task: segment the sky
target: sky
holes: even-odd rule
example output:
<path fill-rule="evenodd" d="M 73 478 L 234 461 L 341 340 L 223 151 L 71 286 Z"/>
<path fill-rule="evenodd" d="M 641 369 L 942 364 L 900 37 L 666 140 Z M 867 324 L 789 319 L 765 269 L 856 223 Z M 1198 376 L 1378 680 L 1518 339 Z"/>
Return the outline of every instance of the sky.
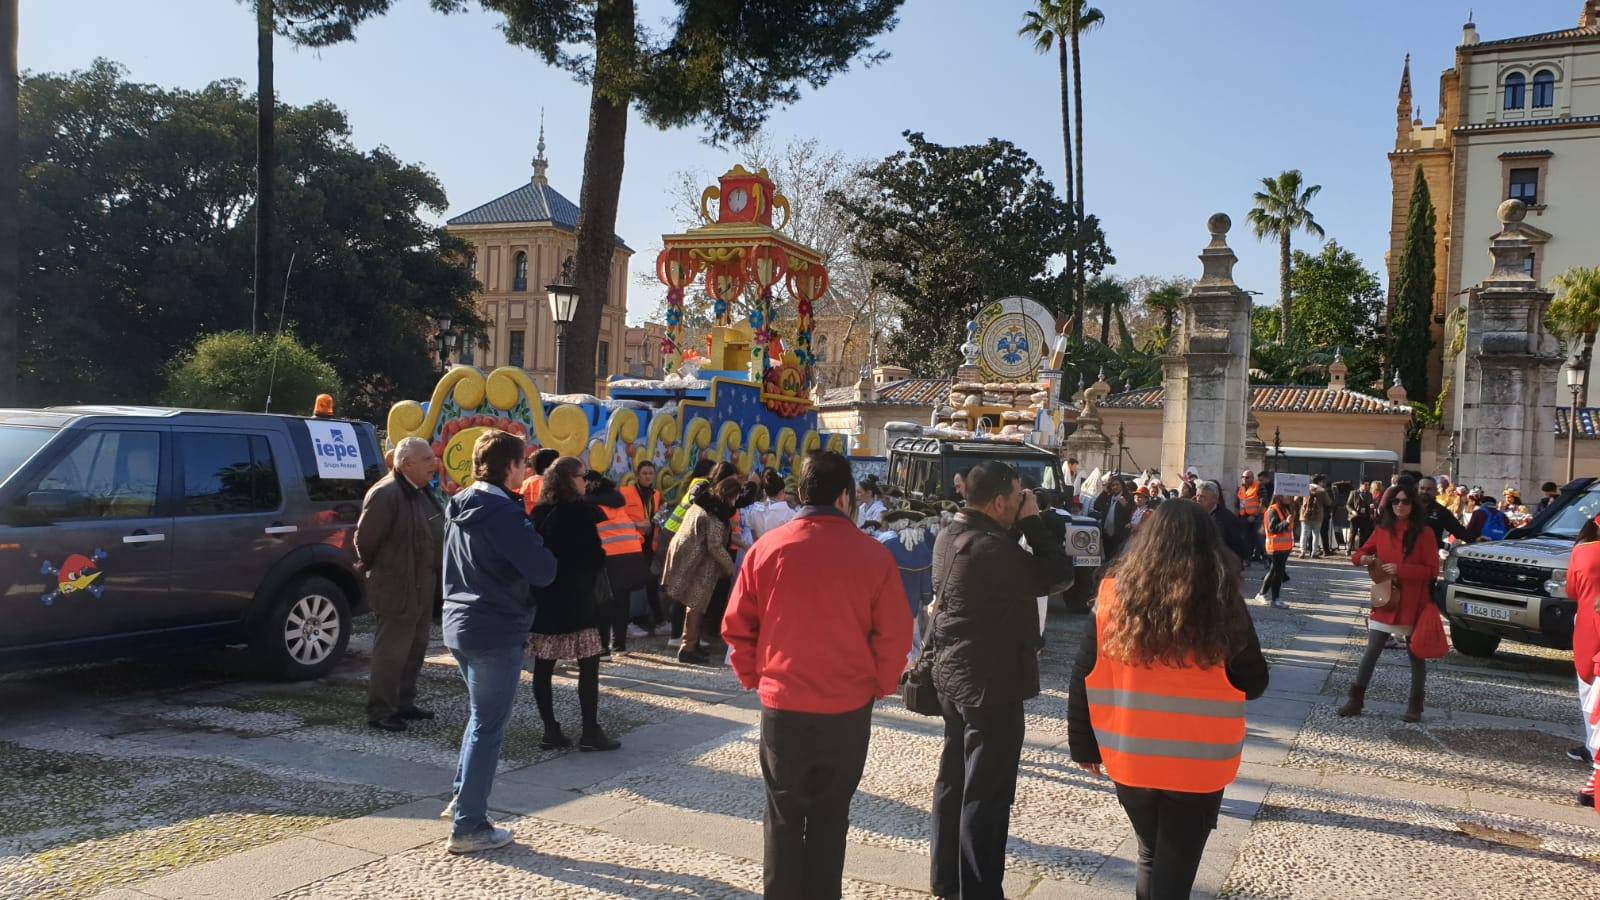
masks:
<path fill-rule="evenodd" d="M 1211 0 L 1104 0 L 1106 24 L 1082 41 L 1087 209 L 1101 218 L 1120 275 L 1198 275 L 1207 217 L 1218 210 L 1232 216 L 1237 283 L 1274 303 L 1278 293 L 1275 241 L 1255 240 L 1243 222 L 1261 178 L 1294 167 L 1323 189 L 1311 208 L 1326 231 L 1383 276 L 1391 203 L 1386 153 L 1393 148 L 1395 100 L 1405 53 L 1411 53 L 1414 95 L 1428 123 L 1437 115 L 1439 73 L 1453 64 L 1467 5 L 1430 0 Z M 278 40 L 275 77 L 281 101 L 296 105 L 327 98 L 348 112 L 358 147 L 384 146 L 439 176 L 455 216 L 519 186 L 528 178 L 543 109 L 552 186 L 578 200 L 588 108 L 588 88 L 503 39 L 496 17 L 478 12 L 441 17 L 423 0 L 399 0 L 388 16 L 361 26 L 356 42 L 312 52 Z M 1015 34 L 1029 3 L 1018 0 L 907 0 L 897 27 L 877 42 L 891 56 L 878 66 L 853 68 L 771 115 L 766 134 L 775 146 L 806 137 L 865 161 L 901 150 L 906 129 L 947 145 L 1007 139 L 1034 156 L 1061 191 L 1064 180 L 1057 65 Z M 58 72 L 84 68 L 99 56 L 122 63 L 135 81 L 195 89 L 219 78 L 255 79 L 255 34 L 251 7 L 225 0 L 22 0 L 19 51 L 23 69 Z M 722 172 L 740 159 L 704 143 L 697 129 L 658 130 L 631 116 L 617 230 L 635 250 L 633 273 L 651 272 L 662 233 L 678 231 L 667 193 L 677 171 Z M 1572 27 L 1582 0 L 1477 0 L 1474 16 L 1483 41 Z M 629 283 L 631 321 L 654 311 L 659 297 L 634 280 Z M 667 0 L 640 0 L 640 24 L 661 25 L 675 7 Z M 1301 235 L 1294 244 L 1314 250 L 1316 239 Z"/>

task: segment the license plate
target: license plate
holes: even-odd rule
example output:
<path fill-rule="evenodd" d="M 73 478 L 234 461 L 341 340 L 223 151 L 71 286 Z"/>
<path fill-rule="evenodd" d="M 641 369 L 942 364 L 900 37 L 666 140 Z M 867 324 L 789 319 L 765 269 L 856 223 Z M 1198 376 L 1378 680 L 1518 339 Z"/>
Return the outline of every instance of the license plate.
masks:
<path fill-rule="evenodd" d="M 1101 558 L 1097 556 L 1078 556 L 1073 558 L 1075 567 L 1097 567 L 1101 565 Z"/>
<path fill-rule="evenodd" d="M 1466 615 L 1482 619 L 1505 622 L 1510 622 L 1512 617 L 1510 609 L 1485 604 L 1467 602 L 1463 604 Z"/>

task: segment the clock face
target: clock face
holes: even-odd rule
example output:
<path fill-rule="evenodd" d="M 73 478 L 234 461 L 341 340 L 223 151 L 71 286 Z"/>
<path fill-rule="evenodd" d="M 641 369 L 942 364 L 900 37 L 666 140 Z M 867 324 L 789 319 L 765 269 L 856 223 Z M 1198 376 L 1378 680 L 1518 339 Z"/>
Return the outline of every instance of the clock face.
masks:
<path fill-rule="evenodd" d="M 728 198 L 729 206 L 732 212 L 736 213 L 740 213 L 745 209 L 748 204 L 749 198 L 748 192 L 743 188 L 739 188 L 732 191 Z"/>

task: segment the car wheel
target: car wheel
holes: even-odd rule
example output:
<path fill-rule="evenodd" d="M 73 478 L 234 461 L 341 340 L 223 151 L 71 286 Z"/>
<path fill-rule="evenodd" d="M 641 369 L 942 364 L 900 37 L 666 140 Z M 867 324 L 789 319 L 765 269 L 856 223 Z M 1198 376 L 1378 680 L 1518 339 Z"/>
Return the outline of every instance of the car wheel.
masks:
<path fill-rule="evenodd" d="M 350 639 L 351 617 L 348 601 L 343 590 L 327 578 L 308 576 L 294 581 L 281 590 L 252 641 L 252 648 L 270 675 L 288 680 L 308 680 L 326 675 L 343 655 Z"/>
<path fill-rule="evenodd" d="M 1493 655 L 1501 641 L 1501 637 L 1469 630 L 1455 623 L 1451 623 L 1451 642 L 1455 649 L 1467 656 L 1485 658 Z"/>

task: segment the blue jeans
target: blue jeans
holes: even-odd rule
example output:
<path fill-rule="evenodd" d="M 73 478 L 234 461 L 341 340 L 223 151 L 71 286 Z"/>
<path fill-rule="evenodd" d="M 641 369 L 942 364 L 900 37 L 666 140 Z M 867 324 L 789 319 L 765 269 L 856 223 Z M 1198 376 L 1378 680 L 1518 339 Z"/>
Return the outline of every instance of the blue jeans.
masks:
<path fill-rule="evenodd" d="M 467 687 L 470 713 L 463 737 L 454 786 L 457 804 L 453 822 L 453 835 L 466 836 L 487 826 L 488 799 L 495 776 L 505 729 L 510 716 L 523 665 L 523 648 L 519 646 L 481 650 L 451 649 Z"/>

